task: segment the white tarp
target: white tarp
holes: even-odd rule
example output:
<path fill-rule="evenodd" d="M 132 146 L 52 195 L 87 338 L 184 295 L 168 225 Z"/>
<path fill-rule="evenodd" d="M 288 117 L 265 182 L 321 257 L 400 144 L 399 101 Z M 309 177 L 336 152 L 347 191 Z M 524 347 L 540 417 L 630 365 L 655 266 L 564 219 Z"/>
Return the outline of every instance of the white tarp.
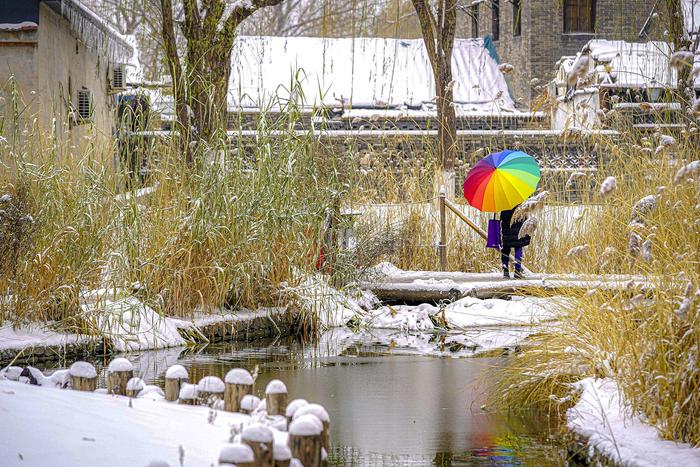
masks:
<path fill-rule="evenodd" d="M 297 74 L 304 96 L 304 103 L 309 106 L 326 105 L 381 108 L 406 106 L 417 107 L 434 101 L 435 92 L 431 66 L 422 40 L 405 40 L 374 38 L 333 38 L 241 36 L 234 42 L 228 104 L 233 108 L 265 106 L 276 96 L 288 99 L 293 76 Z M 460 39 L 455 41 L 452 63 L 454 79 L 454 101 L 472 109 L 499 107 L 509 109 L 514 107 L 503 75 L 480 39 Z"/>

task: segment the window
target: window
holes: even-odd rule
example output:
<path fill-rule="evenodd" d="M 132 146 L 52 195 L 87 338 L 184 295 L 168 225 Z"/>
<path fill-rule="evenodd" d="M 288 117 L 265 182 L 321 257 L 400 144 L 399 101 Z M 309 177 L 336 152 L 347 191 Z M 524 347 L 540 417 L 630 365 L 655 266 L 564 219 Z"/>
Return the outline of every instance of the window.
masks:
<path fill-rule="evenodd" d="M 596 0 L 564 0 L 564 33 L 570 33 L 583 32 L 590 33 L 594 32 Z"/>
<path fill-rule="evenodd" d="M 470 7 L 471 13 L 470 12 L 472 23 L 472 37 L 479 37 L 479 29 L 478 4 L 477 4 Z"/>
<path fill-rule="evenodd" d="M 77 115 L 79 122 L 86 122 L 92 119 L 92 92 L 86 89 L 78 90 L 78 96 Z"/>
<path fill-rule="evenodd" d="M 521 23 L 522 23 L 521 19 L 522 9 L 522 0 L 512 0 L 513 4 L 513 36 L 521 36 Z"/>
<path fill-rule="evenodd" d="M 110 84 L 111 88 L 117 90 L 126 88 L 125 77 L 126 79 L 125 73 L 125 69 L 124 65 L 117 64 L 112 66 L 111 80 Z"/>
<path fill-rule="evenodd" d="M 500 35 L 500 0 L 492 0 L 492 32 L 493 40 L 498 42 Z"/>

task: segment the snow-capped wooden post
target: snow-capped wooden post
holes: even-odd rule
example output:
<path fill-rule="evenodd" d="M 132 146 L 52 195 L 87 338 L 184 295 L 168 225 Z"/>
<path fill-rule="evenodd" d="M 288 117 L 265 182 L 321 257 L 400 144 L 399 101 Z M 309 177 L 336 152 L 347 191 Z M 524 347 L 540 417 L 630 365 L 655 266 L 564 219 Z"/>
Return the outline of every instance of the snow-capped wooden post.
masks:
<path fill-rule="evenodd" d="M 241 408 L 241 400 L 247 395 L 252 394 L 254 381 L 251 375 L 247 370 L 239 368 L 230 370 L 226 375 L 225 378 L 224 410 L 231 412 L 240 412 Z"/>
<path fill-rule="evenodd" d="M 240 412 L 244 414 L 250 414 L 257 408 L 261 401 L 258 397 L 250 394 L 243 397 L 240 403 Z"/>
<path fill-rule="evenodd" d="M 172 402 L 177 400 L 179 396 L 181 385 L 188 382 L 188 371 L 181 365 L 176 364 L 169 367 L 165 376 L 165 399 Z"/>
<path fill-rule="evenodd" d="M 70 370 L 72 389 L 80 391 L 95 391 L 97 384 L 97 373 L 94 366 L 87 362 L 79 361 L 72 364 Z"/>
<path fill-rule="evenodd" d="M 288 403 L 285 411 L 285 415 L 289 424 L 291 422 L 295 413 L 299 408 L 303 406 L 308 405 L 308 402 L 304 399 L 296 399 Z"/>
<path fill-rule="evenodd" d="M 447 267 L 447 256 L 446 211 L 445 204 L 446 194 L 443 186 L 440 191 L 439 198 L 440 227 L 440 241 L 439 245 L 440 265 L 440 271 L 446 271 Z"/>
<path fill-rule="evenodd" d="M 125 391 L 125 395 L 132 398 L 136 397 L 140 391 L 144 389 L 145 385 L 144 381 L 138 377 L 132 377 L 127 383 Z"/>
<path fill-rule="evenodd" d="M 223 447 L 222 448 L 219 455 L 219 466 L 252 467 L 255 465 L 255 458 L 253 450 L 249 445 L 241 443 L 236 443 L 234 444 L 228 444 Z"/>
<path fill-rule="evenodd" d="M 180 389 L 178 397 L 180 404 L 191 405 L 198 405 L 198 394 L 197 385 L 193 384 L 183 383 Z"/>
<path fill-rule="evenodd" d="M 255 465 L 262 467 L 274 467 L 274 455 L 273 450 L 274 436 L 271 430 L 267 427 L 261 424 L 253 424 L 245 428 L 241 434 L 241 441 L 252 448 L 255 458 Z"/>
<path fill-rule="evenodd" d="M 206 376 L 201 379 L 197 385 L 197 389 L 201 402 L 205 405 L 212 405 L 217 401 L 223 399 L 225 388 L 224 382 L 219 378 L 215 376 Z"/>
<path fill-rule="evenodd" d="M 286 385 L 281 381 L 276 379 L 269 382 L 266 388 L 266 406 L 268 415 L 285 415 L 285 410 L 287 403 L 287 397 L 288 393 Z"/>
<path fill-rule="evenodd" d="M 322 447 L 327 451 L 329 448 L 329 430 L 330 418 L 324 407 L 318 404 L 309 404 L 299 407 L 295 412 L 293 418 L 295 419 L 302 416 L 310 414 L 315 416 L 322 424 L 322 432 L 321 436 L 322 442 Z"/>
<path fill-rule="evenodd" d="M 133 365 L 125 358 L 116 358 L 109 363 L 107 378 L 108 391 L 113 394 L 126 395 L 126 387 L 128 382 L 133 376 Z"/>
<path fill-rule="evenodd" d="M 292 458 L 291 451 L 288 446 L 284 444 L 276 443 L 273 448 L 274 466 L 277 467 L 289 467 Z"/>
<path fill-rule="evenodd" d="M 323 428 L 322 422 L 315 416 L 311 414 L 307 414 L 295 418 L 289 427 L 289 433 L 288 442 L 292 457 L 296 458 L 306 467 L 321 467 L 322 463 L 322 457 L 321 453 L 322 447 L 322 440 L 321 435 Z"/>

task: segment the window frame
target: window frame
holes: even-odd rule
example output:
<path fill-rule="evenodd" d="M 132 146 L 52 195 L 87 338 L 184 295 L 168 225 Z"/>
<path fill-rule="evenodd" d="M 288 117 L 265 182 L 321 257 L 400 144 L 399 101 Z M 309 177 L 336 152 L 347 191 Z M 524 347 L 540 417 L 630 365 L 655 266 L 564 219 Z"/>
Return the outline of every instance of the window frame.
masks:
<path fill-rule="evenodd" d="M 472 20 L 471 29 L 472 37 L 477 38 L 479 37 L 479 3 L 470 6 L 470 15 Z"/>
<path fill-rule="evenodd" d="M 77 90 L 77 102 L 75 111 L 76 113 L 76 119 L 78 124 L 92 122 L 94 117 L 94 105 L 93 92 L 86 88 Z M 84 101 L 87 97 L 87 115 L 85 112 L 85 105 Z"/>
<path fill-rule="evenodd" d="M 597 0 L 563 0 L 563 18 L 563 34 L 595 34 L 596 20 Z M 584 27 L 584 23 L 583 19 L 589 16 L 589 22 L 588 27 Z M 575 12 L 575 15 L 570 14 L 571 10 Z M 570 19 L 575 16 L 575 21 Z M 582 14 L 585 11 L 587 15 Z"/>

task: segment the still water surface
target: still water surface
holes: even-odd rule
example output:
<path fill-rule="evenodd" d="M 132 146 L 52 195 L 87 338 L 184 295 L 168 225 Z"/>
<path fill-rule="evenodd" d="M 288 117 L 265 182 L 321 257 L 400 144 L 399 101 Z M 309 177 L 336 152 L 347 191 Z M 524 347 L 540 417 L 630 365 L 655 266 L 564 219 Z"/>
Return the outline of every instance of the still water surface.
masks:
<path fill-rule="evenodd" d="M 558 430 L 548 418 L 531 413 L 512 414 L 492 411 L 485 406 L 495 368 L 505 363 L 505 357 L 475 358 L 438 358 L 401 352 L 376 342 L 358 342 L 338 348 L 329 338 L 320 344 L 311 345 L 289 340 L 211 345 L 198 352 L 184 352 L 178 349 L 129 355 L 138 374 L 148 381 L 162 385 L 166 367 L 177 362 L 187 367 L 193 382 L 206 375 L 224 376 L 231 368 L 242 367 L 252 370 L 257 366 L 260 373 L 254 391 L 260 397 L 270 379 L 281 379 L 287 384 L 291 399 L 302 398 L 322 404 L 331 416 L 331 440 L 330 465 L 423 465 L 446 466 L 477 465 L 564 465 L 567 454 L 556 441 Z"/>

